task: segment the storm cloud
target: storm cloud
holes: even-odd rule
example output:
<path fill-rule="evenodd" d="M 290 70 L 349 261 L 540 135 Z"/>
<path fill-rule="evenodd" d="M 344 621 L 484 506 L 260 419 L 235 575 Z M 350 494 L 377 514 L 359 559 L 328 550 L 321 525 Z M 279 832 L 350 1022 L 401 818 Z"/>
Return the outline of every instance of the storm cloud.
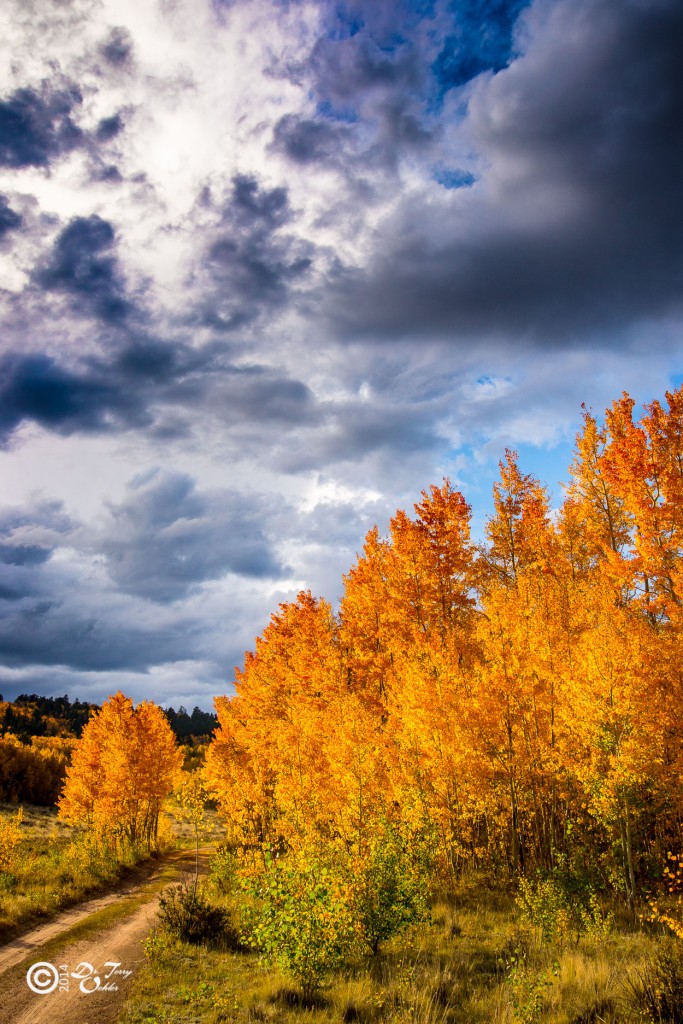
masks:
<path fill-rule="evenodd" d="M 102 538 L 101 549 L 108 562 L 109 575 L 121 591 L 163 603 L 176 601 L 204 582 L 232 573 L 253 578 L 274 577 L 283 574 L 283 567 L 274 555 L 260 525 L 267 516 L 268 506 L 262 499 L 251 497 L 247 503 L 238 492 L 200 493 L 190 475 L 174 473 L 160 474 L 156 471 L 150 476 L 133 482 L 127 500 L 110 508 L 111 524 Z"/>
<path fill-rule="evenodd" d="M 254 176 L 237 175 L 233 178 L 228 195 L 218 208 L 215 225 L 209 233 L 206 249 L 195 276 L 195 283 L 203 283 L 205 291 L 201 311 L 206 322 L 218 330 L 233 331 L 249 324 L 265 312 L 283 306 L 299 280 L 305 277 L 313 262 L 313 245 L 285 230 L 293 218 L 286 187 L 263 188 Z"/>
<path fill-rule="evenodd" d="M 367 529 L 418 500 L 421 489 L 447 475 L 476 506 L 474 531 L 482 531 L 497 463 L 506 445 L 519 449 L 527 470 L 556 483 L 565 478 L 583 401 L 598 413 L 625 388 L 641 403 L 680 383 L 683 255 L 683 89 L 679 67 L 683 43 L 683 11 L 677 0 L 361 0 L 178 2 L 122 8 L 111 0 L 45 5 L 8 0 L 0 19 L 11 61 L 0 69 L 0 453 L 8 505 L 0 507 L 0 687 L 5 694 L 41 686 L 98 700 L 121 685 L 136 695 L 209 704 L 279 603 L 307 586 L 334 601 Z"/>
<path fill-rule="evenodd" d="M 129 305 L 125 298 L 125 289 L 113 250 L 115 239 L 115 233 L 110 223 L 94 215 L 86 218 L 82 217 L 75 218 L 61 232 L 45 265 L 36 273 L 36 281 L 42 288 L 70 293 L 79 303 L 84 303 L 93 309 L 99 317 L 105 321 L 116 323 L 125 317 L 129 309 Z"/>
<path fill-rule="evenodd" d="M 0 238 L 7 233 L 21 226 L 23 217 L 10 207 L 7 196 L 0 195 Z"/>
<path fill-rule="evenodd" d="M 683 13 L 678 5 L 629 3 L 619 7 L 596 0 L 584 0 L 579 4 L 537 4 L 525 22 L 531 35 L 526 54 L 496 76 L 485 76 L 472 90 L 464 133 L 478 151 L 483 177 L 464 202 L 458 195 L 403 205 L 381 228 L 366 265 L 345 267 L 332 290 L 331 317 L 347 336 L 382 337 L 449 336 L 454 343 L 480 334 L 519 335 L 544 346 L 565 343 L 568 336 L 631 322 L 635 318 L 680 312 L 679 284 L 683 263 L 683 141 L 677 127 L 683 117 L 683 86 L 676 70 L 683 42 Z"/>

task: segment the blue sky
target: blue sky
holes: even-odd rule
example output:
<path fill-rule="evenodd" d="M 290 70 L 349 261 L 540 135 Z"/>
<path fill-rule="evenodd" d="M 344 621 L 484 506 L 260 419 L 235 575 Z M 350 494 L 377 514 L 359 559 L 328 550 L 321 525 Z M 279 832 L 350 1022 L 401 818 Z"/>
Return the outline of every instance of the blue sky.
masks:
<path fill-rule="evenodd" d="M 675 0 L 459 0 L 347 2 L 292 0 L 72 0 L 8 0 L 0 13 L 0 30 L 9 59 L 0 63 L 0 305 L 0 693 L 63 693 L 98 701 L 117 688 L 165 703 L 210 706 L 213 694 L 229 691 L 234 669 L 280 602 L 306 587 L 334 602 L 366 532 L 448 475 L 472 503 L 474 530 L 481 535 L 504 447 L 519 450 L 522 468 L 544 480 L 558 503 L 584 401 L 598 416 L 625 389 L 641 404 L 682 383 L 683 91 L 679 69 L 683 40 L 683 10 Z"/>

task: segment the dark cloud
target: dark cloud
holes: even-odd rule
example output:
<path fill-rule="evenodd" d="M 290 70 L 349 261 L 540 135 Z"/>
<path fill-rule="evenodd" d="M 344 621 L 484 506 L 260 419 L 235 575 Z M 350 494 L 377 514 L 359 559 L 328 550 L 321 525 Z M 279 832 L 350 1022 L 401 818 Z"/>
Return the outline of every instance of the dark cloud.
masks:
<path fill-rule="evenodd" d="M 0 564 L 2 568 L 2 581 L 0 585 L 0 602 L 29 602 L 30 607 L 45 600 L 45 589 L 40 582 L 54 549 L 72 533 L 74 525 L 60 502 L 36 501 L 31 508 L 0 508 Z M 0 626 L 5 615 L 14 613 L 0 605 Z"/>
<path fill-rule="evenodd" d="M 118 184 L 123 181 L 123 177 L 117 166 L 112 164 L 104 164 L 96 161 L 91 171 L 91 180 L 113 184 Z"/>
<path fill-rule="evenodd" d="M 0 362 L 0 438 L 6 439 L 20 423 L 26 420 L 33 420 L 48 429 L 67 434 L 77 431 L 98 432 L 112 428 L 117 421 L 119 426 L 135 420 L 140 424 L 145 418 L 136 396 L 127 394 L 125 389 L 101 375 L 90 372 L 75 372 L 61 367 L 50 357 L 39 353 L 25 356 L 7 355 Z"/>
<path fill-rule="evenodd" d="M 238 175 L 233 178 L 230 200 L 225 209 L 225 214 L 228 221 L 233 221 L 248 228 L 256 224 L 262 225 L 267 231 L 272 232 L 290 220 L 292 215 L 289 205 L 287 189 L 282 187 L 262 190 L 256 177 L 245 175 Z"/>
<path fill-rule="evenodd" d="M 96 215 L 74 218 L 57 238 L 50 259 L 35 275 L 36 282 L 45 289 L 67 292 L 77 298 L 80 304 L 85 302 L 103 320 L 110 323 L 119 323 L 129 312 L 131 307 L 126 297 L 123 279 L 114 254 L 115 233 L 110 223 Z"/>
<path fill-rule="evenodd" d="M 158 385 L 177 378 L 190 368 L 191 363 L 201 367 L 202 360 L 199 354 L 191 355 L 186 351 L 153 339 L 139 338 L 128 342 L 117 356 L 115 362 L 116 369 L 129 381 L 142 380 L 152 380 Z"/>
<path fill-rule="evenodd" d="M 181 620 L 174 623 L 174 629 L 154 624 L 140 625 L 130 616 L 124 615 L 118 607 L 113 611 L 100 596 L 101 607 L 94 611 L 88 610 L 85 601 L 81 606 L 66 599 L 26 599 L 14 603 L 12 612 L 0 620 L 0 659 L 9 667 L 29 665 L 64 666 L 81 671 L 96 672 L 131 670 L 146 671 L 155 664 L 183 660 L 195 646 L 191 636 L 194 623 Z M 52 580 L 53 592 L 58 593 L 56 585 Z M 63 580 L 65 591 L 69 581 Z M 125 644 L 120 641 L 125 634 Z M 71 586 L 79 581 L 71 580 Z"/>
<path fill-rule="evenodd" d="M 0 239 L 8 232 L 21 226 L 23 217 L 10 207 L 7 197 L 0 193 Z"/>
<path fill-rule="evenodd" d="M 107 142 L 116 137 L 123 130 L 124 126 L 123 116 L 117 114 L 101 119 L 98 124 L 96 131 L 96 137 L 99 142 Z"/>
<path fill-rule="evenodd" d="M 20 88 L 8 98 L 0 102 L 0 165 L 12 168 L 22 168 L 31 166 L 46 167 L 55 159 L 82 144 L 83 134 L 71 116 L 75 108 L 82 104 L 81 92 L 74 86 L 51 89 L 46 82 L 39 91 L 32 88 Z"/>
<path fill-rule="evenodd" d="M 203 354 L 182 346 L 175 347 L 145 338 L 130 338 L 107 359 L 93 357 L 72 368 L 62 366 L 53 358 L 42 353 L 7 355 L 0 360 L 0 439 L 6 439 L 24 420 L 32 420 L 47 429 L 66 435 L 74 433 L 101 433 L 153 425 L 156 404 L 194 404 L 205 395 L 210 368 L 218 358 L 215 349 Z"/>
<path fill-rule="evenodd" d="M 62 501 L 41 499 L 36 501 L 29 507 L 0 507 L 0 542 L 7 542 L 9 538 L 16 535 L 16 531 L 21 530 L 38 528 L 56 536 L 67 536 L 74 530 L 77 525 L 67 512 Z"/>
<path fill-rule="evenodd" d="M 182 419 L 169 428 L 167 416 L 169 410 L 190 414 L 211 412 L 219 421 L 259 430 L 261 424 L 278 424 L 285 428 L 314 423 L 320 415 L 308 386 L 278 370 L 258 365 L 236 366 L 231 363 L 230 350 L 220 344 L 210 344 L 199 350 L 182 343 L 172 344 L 144 337 L 130 337 L 105 357 L 91 357 L 72 367 L 61 366 L 54 358 L 40 353 L 6 355 L 0 359 L 0 442 L 6 441 L 22 422 L 30 420 L 60 434 L 117 432 L 145 428 L 154 433 L 158 427 L 167 437 L 184 435 L 188 430 Z"/>
<path fill-rule="evenodd" d="M 111 526 L 103 538 L 101 548 L 108 559 L 110 575 L 121 591 L 162 603 L 173 602 L 185 597 L 205 581 L 218 579 L 229 572 L 248 577 L 272 578 L 282 574 L 283 568 L 275 557 L 261 525 L 269 510 L 264 499 L 228 491 L 206 494 L 198 491 L 192 477 L 177 473 L 156 473 L 150 478 L 144 478 L 133 485 L 125 502 L 111 508 Z"/>
<path fill-rule="evenodd" d="M 50 551 L 38 546 L 32 545 L 17 545 L 0 543 L 0 563 L 7 565 L 30 566 L 42 564 L 50 557 Z"/>
<path fill-rule="evenodd" d="M 320 419 L 319 428 L 312 436 L 300 435 L 297 444 L 288 439 L 287 444 L 276 448 L 274 454 L 279 469 L 292 473 L 342 464 L 357 465 L 369 458 L 378 456 L 391 462 L 417 454 L 434 452 L 444 445 L 444 439 L 439 436 L 434 421 L 434 409 L 427 404 L 422 405 L 413 398 L 408 405 L 385 402 L 348 401 L 343 403 L 330 403 Z"/>
<path fill-rule="evenodd" d="M 207 250 L 202 272 L 208 275 L 211 286 L 205 296 L 199 315 L 205 324 L 221 330 L 235 330 L 252 322 L 266 310 L 274 310 L 285 304 L 293 287 L 307 274 L 313 263 L 314 250 L 311 244 L 282 230 L 293 218 L 286 188 L 263 189 L 252 176 L 235 176 L 230 194 L 220 213 L 220 219 Z"/>
<path fill-rule="evenodd" d="M 274 146 L 296 163 L 302 164 L 336 162 L 340 148 L 343 144 L 349 130 L 324 120 L 309 120 L 290 113 L 278 121 L 274 129 Z"/>
<path fill-rule="evenodd" d="M 111 29 L 110 33 L 106 41 L 101 45 L 101 53 L 105 60 L 111 65 L 115 67 L 123 67 L 132 64 L 133 45 L 132 38 L 129 31 L 123 27 L 117 27 Z"/>
<path fill-rule="evenodd" d="M 606 0 L 584 0 L 579 4 L 557 4 L 551 16 L 529 23 L 528 53 L 474 91 L 467 128 L 489 167 L 478 186 L 468 194 L 468 203 L 434 209 L 425 204 L 404 204 L 394 221 L 383 225 L 367 268 L 349 268 L 333 287 L 332 317 L 346 335 L 367 337 L 470 336 L 477 334 L 558 340 L 599 327 L 616 327 L 640 316 L 665 315 L 681 308 L 680 279 L 683 272 L 683 139 L 683 78 L 680 74 L 680 54 L 683 49 L 683 7 L 669 0 L 647 5 L 634 0 L 617 8 Z"/>
<path fill-rule="evenodd" d="M 289 377 L 282 372 L 259 366 L 234 369 L 225 375 L 217 387 L 225 418 L 236 424 L 278 423 L 283 427 L 314 423 L 320 420 L 320 411 L 317 407 L 312 393 L 306 385 L 300 381 Z"/>

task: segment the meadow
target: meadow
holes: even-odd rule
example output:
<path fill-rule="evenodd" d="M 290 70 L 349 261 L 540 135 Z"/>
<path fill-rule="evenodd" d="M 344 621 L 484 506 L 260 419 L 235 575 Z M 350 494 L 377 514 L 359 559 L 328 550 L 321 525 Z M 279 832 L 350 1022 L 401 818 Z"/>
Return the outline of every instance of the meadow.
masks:
<path fill-rule="evenodd" d="M 631 915 L 621 903 L 601 904 L 600 911 L 577 932 L 547 891 L 541 892 L 531 909 L 520 900 L 518 884 L 481 873 L 465 873 L 449 892 L 436 893 L 426 917 L 382 944 L 375 957 L 358 949 L 307 995 L 291 975 L 247 945 L 240 921 L 242 899 L 219 854 L 201 891 L 207 904 L 224 912 L 226 928 L 198 941 L 185 941 L 160 919 L 146 943 L 147 965 L 137 976 L 119 1024 L 209 1024 L 258 1022 L 417 1022 L 421 1024 L 623 1024 L 683 1022 L 683 945 L 666 926 L 646 920 L 646 913 Z M 23 807 L 21 854 L 11 871 L 1 873 L 0 922 L 3 938 L 55 914 L 58 910 L 135 875 L 135 856 L 117 858 L 96 846 L 86 832 L 58 820 L 55 809 Z M 192 844 L 192 826 L 175 819 L 176 842 Z M 3 820 L 16 820 L 16 807 L 0 807 Z"/>
<path fill-rule="evenodd" d="M 578 937 L 559 928 L 551 935 L 532 923 L 515 902 L 512 888 L 478 878 L 463 879 L 449 896 L 436 899 L 428 918 L 385 944 L 375 956 L 360 955 L 332 975 L 323 986 L 308 996 L 273 964 L 237 944 L 233 929 L 225 940 L 195 944 L 177 938 L 161 924 L 146 942 L 148 966 L 138 975 L 119 1024 L 210 1024 L 270 1021 L 278 1024 L 350 1022 L 423 1024 L 633 1024 L 637 1022 L 678 1022 L 683 1020 L 683 948 L 678 940 L 665 936 L 665 930 L 624 914 L 606 912 L 599 928 Z M 209 884 L 210 898 L 234 915 L 235 905 Z"/>
<path fill-rule="evenodd" d="M 11 855 L 6 844 L 0 851 L 1 857 L 4 849 L 5 860 L 0 871 L 0 941 L 5 941 L 18 932 L 53 916 L 59 911 L 111 886 L 124 879 L 137 877 L 134 870 L 143 857 L 130 851 L 115 853 L 97 842 L 86 830 L 69 825 L 57 817 L 57 808 L 22 805 L 19 830 L 20 841 Z M 17 823 L 18 810 L 16 806 L 0 805 L 0 835 L 3 825 Z"/>

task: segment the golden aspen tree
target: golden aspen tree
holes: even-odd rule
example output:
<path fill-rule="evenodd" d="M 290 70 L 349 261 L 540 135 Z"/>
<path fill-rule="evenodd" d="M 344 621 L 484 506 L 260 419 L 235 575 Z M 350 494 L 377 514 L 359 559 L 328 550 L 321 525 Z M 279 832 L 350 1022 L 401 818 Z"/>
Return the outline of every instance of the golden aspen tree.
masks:
<path fill-rule="evenodd" d="M 576 436 L 576 454 L 570 467 L 571 481 L 568 491 L 571 513 L 581 524 L 581 542 L 585 550 L 582 561 L 582 569 L 597 568 L 598 563 L 610 558 L 619 559 L 629 547 L 631 539 L 632 521 L 620 495 L 605 472 L 604 457 L 608 441 L 606 427 L 599 428 L 596 418 L 587 410 L 583 410 L 584 429 Z"/>
<path fill-rule="evenodd" d="M 642 620 L 633 622 L 632 630 L 645 631 L 651 658 L 655 659 L 656 673 L 640 673 L 639 689 L 647 706 L 655 706 L 665 719 L 651 741 L 654 750 L 663 741 L 663 767 L 658 781 L 651 779 L 640 801 L 641 818 L 659 794 L 661 809 L 657 824 L 660 828 L 668 818 L 670 834 L 676 834 L 681 818 L 681 782 L 683 729 L 681 725 L 683 706 L 681 695 L 682 614 L 681 603 L 683 575 L 681 555 L 683 551 L 683 391 L 682 387 L 678 392 L 666 394 L 668 410 L 658 402 L 651 403 L 638 423 L 634 422 L 632 401 L 626 393 L 605 413 L 609 442 L 603 459 L 605 474 L 620 494 L 633 523 L 633 534 L 629 560 L 632 609 L 640 614 Z"/>
<path fill-rule="evenodd" d="M 548 513 L 548 499 L 545 490 L 531 474 L 521 474 L 517 461 L 517 453 L 506 448 L 505 459 L 499 462 L 500 479 L 493 486 L 494 514 L 487 519 L 486 529 L 487 545 L 480 547 L 480 584 L 485 594 L 490 585 L 514 586 L 521 569 L 543 558 L 542 544 L 545 537 Z"/>
<path fill-rule="evenodd" d="M 329 604 L 315 600 L 309 592 L 302 592 L 295 603 L 283 604 L 257 642 L 255 653 L 246 653 L 244 669 L 236 671 L 236 697 L 216 699 L 219 727 L 207 755 L 205 776 L 236 833 L 245 842 L 276 842 L 308 830 L 312 822 L 321 822 L 329 818 L 334 801 L 324 740 L 325 726 L 331 719 L 330 707 L 347 683 L 341 664 L 336 628 Z"/>
<path fill-rule="evenodd" d="M 125 840 L 132 848 L 143 847 L 149 850 L 156 844 L 161 806 L 172 790 L 182 764 L 182 755 L 162 709 L 151 702 L 143 702 L 135 708 L 131 699 L 119 691 L 104 703 L 101 710 L 88 721 L 75 748 L 59 804 L 60 816 L 74 823 L 84 822 L 103 837 L 118 841 Z"/>
<path fill-rule="evenodd" d="M 463 497 L 445 479 L 441 487 L 432 486 L 414 507 L 415 520 L 399 511 L 390 523 L 391 557 L 388 561 L 389 627 L 386 643 L 392 657 L 395 679 L 389 693 L 389 734 L 395 756 L 395 775 L 402 787 L 401 802 L 414 815 L 429 816 L 438 826 L 444 854 L 451 869 L 473 847 L 474 837 L 469 824 L 469 804 L 473 798 L 468 781 L 473 757 L 467 748 L 461 722 L 466 712 L 466 676 L 476 656 L 473 643 L 475 608 L 473 589 L 475 583 L 474 552 L 469 533 L 470 509 Z"/>
<path fill-rule="evenodd" d="M 374 527 L 367 535 L 362 553 L 353 567 L 343 579 L 344 591 L 340 606 L 340 642 L 349 690 L 362 694 L 364 702 L 375 707 L 378 715 L 386 716 L 387 681 L 391 673 L 392 655 L 387 643 L 389 594 L 387 576 L 387 562 L 393 556 L 388 542 L 380 538 L 378 528 Z"/>
<path fill-rule="evenodd" d="M 584 798 L 593 817 L 617 841 L 624 892 L 632 906 L 637 892 L 635 834 L 640 814 L 661 770 L 665 709 L 651 698 L 652 684 L 658 669 L 650 648 L 651 635 L 647 623 L 631 609 L 615 606 L 609 590 L 596 588 L 592 598 L 592 628 L 584 633 L 576 655 L 574 686 L 565 713 L 569 728 L 565 757 L 583 788 Z"/>
<path fill-rule="evenodd" d="M 510 861 L 514 871 L 524 871 L 530 843 L 536 860 L 547 865 L 551 859 L 555 832 L 550 757 L 556 733 L 557 675 L 553 645 L 550 637 L 562 589 L 559 570 L 562 552 L 549 518 L 548 495 L 535 477 L 519 472 L 516 454 L 508 449 L 500 467 L 500 481 L 494 484 L 494 513 L 485 524 L 489 544 L 480 548 L 479 563 L 483 614 L 478 634 L 483 659 L 476 673 L 478 733 L 492 763 L 493 779 L 497 779 L 498 801 L 507 800 Z"/>
<path fill-rule="evenodd" d="M 633 421 L 633 400 L 625 393 L 606 413 L 610 442 L 603 458 L 605 474 L 620 494 L 634 525 L 631 561 L 640 601 L 651 622 L 666 617 L 681 604 L 681 597 L 674 582 L 683 544 L 683 388 L 677 394 L 666 393 L 669 405 L 668 412 L 657 402 L 651 404 L 645 417 L 638 424 Z"/>

